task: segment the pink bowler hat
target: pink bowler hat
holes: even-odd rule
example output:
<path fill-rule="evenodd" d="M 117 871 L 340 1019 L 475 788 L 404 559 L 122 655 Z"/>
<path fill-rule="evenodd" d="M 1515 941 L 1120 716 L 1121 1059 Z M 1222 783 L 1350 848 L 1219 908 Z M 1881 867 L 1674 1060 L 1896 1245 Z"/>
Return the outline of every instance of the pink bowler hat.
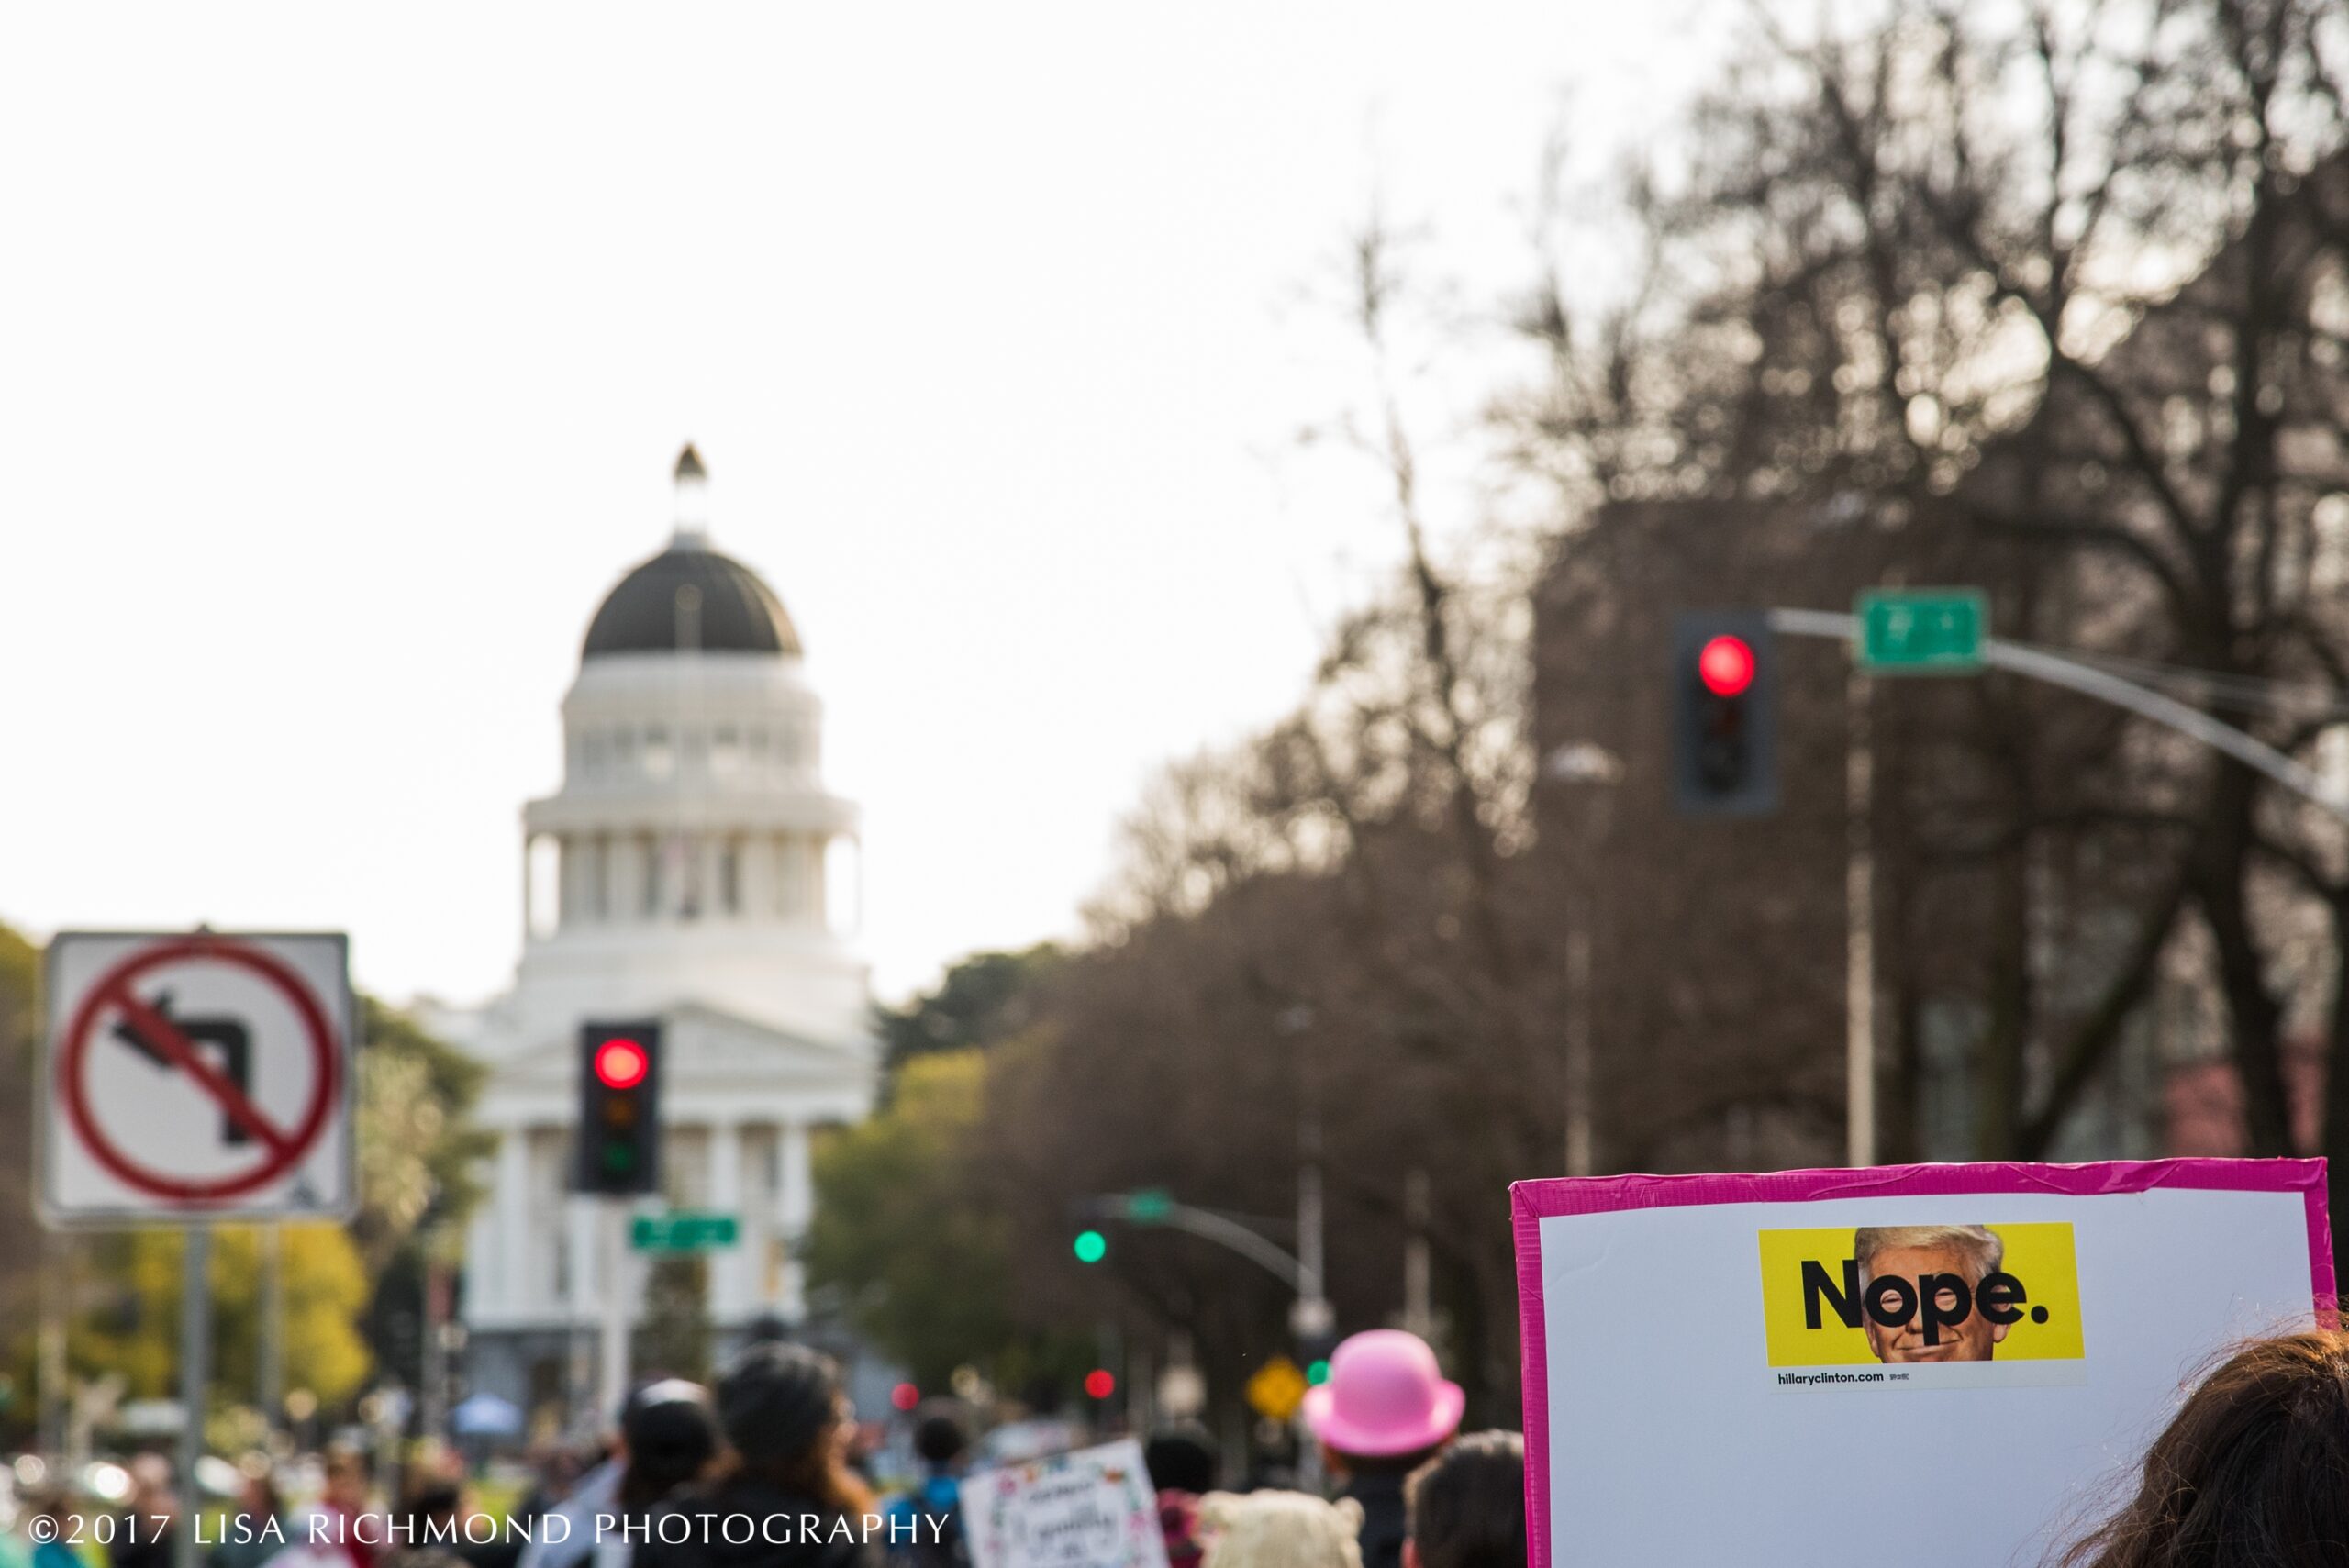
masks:
<path fill-rule="evenodd" d="M 1403 1454 L 1441 1444 L 1456 1431 L 1465 1406 L 1462 1387 L 1442 1378 L 1432 1350 L 1416 1335 L 1397 1329 L 1376 1329 L 1353 1335 L 1336 1347 L 1328 1381 L 1306 1393 L 1302 1410 L 1308 1429 L 1324 1444 L 1339 1452 L 1372 1457 Z"/>

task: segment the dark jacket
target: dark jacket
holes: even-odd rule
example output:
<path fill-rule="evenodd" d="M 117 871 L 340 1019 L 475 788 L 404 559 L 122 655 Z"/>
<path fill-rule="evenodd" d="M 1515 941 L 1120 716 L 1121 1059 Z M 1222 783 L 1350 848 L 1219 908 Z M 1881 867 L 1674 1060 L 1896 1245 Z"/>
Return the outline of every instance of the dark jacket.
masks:
<path fill-rule="evenodd" d="M 863 1540 L 863 1522 L 808 1498 L 752 1476 L 736 1475 L 711 1490 L 673 1498 L 654 1509 L 651 1540 L 634 1547 L 631 1568 L 879 1568 L 881 1553 Z M 746 1516 L 752 1522 L 730 1527 L 736 1540 L 725 1540 L 727 1518 Z M 685 1536 L 682 1544 L 662 1540 L 664 1521 L 671 1537 Z M 684 1523 L 669 1521 L 685 1515 Z"/>
<path fill-rule="evenodd" d="M 1407 1530 L 1403 1474 L 1394 1472 L 1357 1473 L 1351 1477 L 1344 1495 L 1358 1500 L 1364 1514 L 1358 1540 L 1363 1568 L 1400 1568 Z"/>

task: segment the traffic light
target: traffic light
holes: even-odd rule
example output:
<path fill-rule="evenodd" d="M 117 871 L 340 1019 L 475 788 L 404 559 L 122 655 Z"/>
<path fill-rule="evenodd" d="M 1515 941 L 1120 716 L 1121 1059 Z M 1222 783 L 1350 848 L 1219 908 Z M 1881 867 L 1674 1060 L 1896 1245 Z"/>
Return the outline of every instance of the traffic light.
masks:
<path fill-rule="evenodd" d="M 1097 1368 L 1087 1373 L 1084 1380 L 1084 1389 L 1087 1396 L 1096 1400 L 1106 1400 L 1112 1396 L 1116 1389 L 1116 1379 L 1108 1370 Z"/>
<path fill-rule="evenodd" d="M 1308 1385 L 1319 1386 L 1327 1382 L 1330 1374 L 1330 1360 L 1341 1339 L 1333 1325 L 1296 1334 L 1297 1360 L 1303 1366 Z"/>
<path fill-rule="evenodd" d="M 1092 1264 L 1100 1262 L 1107 1256 L 1108 1245 L 1105 1235 L 1097 1229 L 1086 1229 L 1076 1235 L 1073 1242 L 1073 1252 L 1082 1263 Z"/>
<path fill-rule="evenodd" d="M 1753 816 L 1773 812 L 1778 804 L 1776 722 L 1776 684 L 1772 640 L 1765 615 L 1750 612 L 1683 613 L 1675 622 L 1671 680 L 1675 804 L 1684 814 L 1698 816 Z"/>
<path fill-rule="evenodd" d="M 583 1025 L 580 1034 L 580 1110 L 573 1191 L 622 1196 L 659 1191 L 661 1137 L 659 1097 L 662 1028 L 655 1020 L 623 1023 Z"/>

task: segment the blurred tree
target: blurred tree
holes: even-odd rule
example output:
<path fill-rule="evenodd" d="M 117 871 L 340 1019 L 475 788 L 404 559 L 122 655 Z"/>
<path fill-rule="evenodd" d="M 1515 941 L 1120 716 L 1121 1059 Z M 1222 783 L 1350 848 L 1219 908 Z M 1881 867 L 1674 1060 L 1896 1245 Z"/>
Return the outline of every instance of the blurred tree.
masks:
<path fill-rule="evenodd" d="M 362 995 L 359 1127 L 361 1207 L 350 1228 L 372 1274 L 381 1274 L 395 1251 L 431 1227 L 450 1226 L 465 1216 L 482 1195 L 479 1164 L 492 1148 L 490 1138 L 466 1119 L 486 1080 L 487 1069 L 421 1029 L 407 1014 Z"/>
<path fill-rule="evenodd" d="M 0 923 L 0 1147 L 28 1151 L 32 1146 L 32 1102 L 35 1085 L 34 1050 L 39 1028 L 40 951 L 13 929 Z M 44 1238 L 34 1221 L 31 1195 L 31 1163 L 29 1156 L 0 1162 L 0 1258 L 30 1259 L 44 1251 Z M 10 1320 L 26 1323 L 38 1312 L 37 1291 L 40 1271 L 34 1267 L 0 1271 L 0 1311 Z"/>
<path fill-rule="evenodd" d="M 1012 1353 L 1023 1337 L 1010 1317 L 1004 1223 L 973 1179 L 971 1135 L 985 1117 L 987 1058 L 974 1049 L 918 1055 L 901 1069 L 893 1103 L 859 1126 L 841 1130 L 818 1146 L 813 1165 L 818 1200 L 805 1254 L 811 1287 L 838 1296 L 851 1322 L 887 1353 L 904 1362 L 922 1386 L 937 1390 L 962 1363 Z"/>
<path fill-rule="evenodd" d="M 1621 697 L 1631 732 L 1656 723 L 1625 595 L 1675 591 L 1655 573 L 1627 580 L 1621 533 L 1687 526 L 1677 547 L 1707 559 L 1701 519 L 1753 535 L 1753 551 L 1713 548 L 1709 592 L 1847 603 L 1852 573 L 1952 573 L 1991 588 L 2001 634 L 2087 650 L 2199 700 L 2240 705 L 2263 735 L 2303 755 L 2349 708 L 2349 485 L 2339 411 L 2349 321 L 2338 9 L 2296 0 L 1955 8 L 1913 0 L 1798 38 L 1756 6 L 1757 45 L 1698 110 L 1685 179 L 1636 178 L 1626 193 L 1646 248 L 1627 295 L 1596 317 L 1570 309 L 1562 259 L 1524 316 L 1547 372 L 1499 411 L 1517 461 L 1561 486 L 1574 614 L 1631 640 L 1578 645 L 1568 676 Z M 1400 584 L 1340 624 L 1299 712 L 1246 746 L 1168 771 L 1132 826 L 1123 875 L 1097 912 L 1097 941 L 1057 978 L 1033 1046 L 996 1055 L 977 1173 L 999 1178 L 1022 1314 L 1073 1324 L 1111 1307 L 1234 1347 L 1263 1346 L 1281 1293 L 1178 1237 L 1119 1229 L 1106 1268 L 1079 1272 L 1064 1258 L 1067 1198 L 1145 1183 L 1280 1223 L 1308 1127 L 1318 1124 L 1331 1191 L 1341 1321 L 1375 1321 L 1399 1295 L 1403 1175 L 1423 1161 L 1432 1178 L 1439 1284 L 1460 1336 L 1455 1373 L 1497 1405 L 1513 1392 L 1512 1282 L 1496 1207 L 1509 1177 L 1558 1168 L 1568 903 L 1542 832 L 1589 833 L 1583 814 L 1537 820 L 1541 751 L 1526 710 L 1525 581 L 1438 560 L 1391 347 L 1406 289 L 1391 237 L 1372 226 L 1352 253 L 1347 302 L 1372 355 L 1371 395 L 1334 432 L 1384 467 L 1405 550 Z M 1913 1099 L 1926 1021 L 1954 1036 L 1970 1081 L 1967 1153 L 2045 1155 L 2162 985 L 2181 981 L 2221 1001 L 2251 1099 L 2254 1148 L 2289 1146 L 2277 1059 L 2280 1032 L 2330 983 L 2349 1040 L 2349 983 L 2336 932 L 2311 940 L 2349 867 L 2337 830 L 2245 771 L 2078 697 L 1999 677 L 1877 696 L 1879 949 L 1887 952 L 1892 1100 Z M 1671 1035 L 1617 1033 L 1602 1148 L 1665 1164 L 1831 1153 L 1840 1142 L 1840 1087 L 1814 1023 L 1841 1026 L 1842 681 L 1820 661 L 1807 833 L 1820 886 L 1682 851 L 1687 826 L 1628 804 L 1606 892 L 1642 910 L 1598 983 L 1636 995 Z M 1803 929 L 1794 948 L 1735 939 L 1769 921 Z M 1809 551 L 1839 570 L 1737 573 Z M 1698 967 L 1678 935 L 1702 927 L 1720 968 Z"/>
<path fill-rule="evenodd" d="M 1965 8 L 1910 1 L 1798 32 L 1754 7 L 1753 47 L 1698 111 L 1687 177 L 1634 183 L 1647 252 L 1637 286 L 1609 312 L 1577 314 L 1556 260 L 1525 319 L 1551 368 L 1537 393 L 1508 408 L 1531 461 L 1563 483 L 1579 515 L 1563 551 L 1598 539 L 1600 500 L 1714 507 L 1730 528 L 1773 506 L 1782 531 L 1839 517 L 1853 536 L 1901 537 L 1912 562 L 1970 554 L 1994 593 L 2001 634 L 2075 649 L 2232 717 L 2304 759 L 2338 723 L 2349 658 L 2344 331 L 2349 326 L 2349 139 L 2342 111 L 2349 18 L 2316 0 L 2199 0 L 2151 7 L 2042 3 Z M 2070 696 L 1990 676 L 1959 700 L 1880 695 L 1902 795 L 1879 819 L 1897 884 L 1884 917 L 1911 965 L 1937 965 L 1971 1000 L 1938 1015 L 1970 1037 L 1976 1155 L 2041 1155 L 2114 1057 L 2122 1028 L 2165 979 L 2217 999 L 2256 1153 L 2296 1147 L 2284 1062 L 2287 1034 L 2349 1018 L 2339 953 L 2349 851 L 2337 824 L 2243 764 Z M 1951 905 L 1975 910 L 1965 977 L 1949 974 Z M 2330 1137 L 2349 1154 L 2349 1073 L 2334 1073 Z M 1917 1024 L 1915 974 L 1895 1012 Z"/>
<path fill-rule="evenodd" d="M 638 1329 L 634 1349 L 635 1363 L 645 1372 L 705 1383 L 709 1380 L 712 1360 L 712 1339 L 707 1303 L 708 1267 L 706 1254 L 665 1253 L 655 1256 L 649 1270 L 643 1318 Z"/>
<path fill-rule="evenodd" d="M 414 1389 L 424 1378 L 424 1326 L 421 1320 L 429 1263 L 459 1264 L 463 1222 L 482 1195 L 480 1166 L 491 1150 L 491 1139 L 468 1119 L 486 1077 L 486 1069 L 421 1029 L 407 1014 L 362 995 L 358 1126 L 361 1205 L 349 1228 L 371 1284 L 363 1320 L 366 1338 L 383 1374 Z"/>
<path fill-rule="evenodd" d="M 875 1006 L 874 1018 L 883 1044 L 882 1062 L 885 1074 L 892 1080 L 904 1065 L 920 1055 L 988 1046 L 1020 1032 L 1034 1020 L 1037 987 L 1063 960 L 1062 949 L 1047 941 L 1020 951 L 975 953 L 952 965 L 938 986 L 898 1007 Z"/>
<path fill-rule="evenodd" d="M 174 1393 L 183 1240 L 177 1230 L 155 1229 L 96 1234 L 83 1238 L 85 1296 L 95 1303 L 76 1318 L 67 1341 L 72 1372 L 81 1379 L 119 1374 L 130 1397 L 165 1397 Z M 300 1223 L 284 1227 L 283 1262 L 284 1297 L 284 1367 L 287 1388 L 307 1388 L 330 1407 L 359 1390 L 371 1368 L 370 1354 L 357 1327 L 370 1287 L 360 1256 L 341 1226 Z M 208 1274 L 214 1305 L 214 1397 L 226 1402 L 250 1402 L 256 1388 L 261 1278 L 259 1233 L 255 1226 L 216 1226 Z"/>

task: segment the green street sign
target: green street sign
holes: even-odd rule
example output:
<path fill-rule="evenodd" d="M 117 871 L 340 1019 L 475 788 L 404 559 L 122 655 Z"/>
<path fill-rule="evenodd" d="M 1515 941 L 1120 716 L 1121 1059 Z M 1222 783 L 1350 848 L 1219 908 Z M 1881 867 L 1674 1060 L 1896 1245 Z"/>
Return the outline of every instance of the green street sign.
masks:
<path fill-rule="evenodd" d="M 740 1236 L 738 1218 L 732 1214 L 679 1211 L 659 1215 L 634 1217 L 631 1228 L 631 1246 L 636 1251 L 688 1252 L 736 1246 Z"/>
<path fill-rule="evenodd" d="M 1935 590 L 1866 590 L 1858 595 L 1854 613 L 1860 628 L 1854 655 L 1858 669 L 1872 673 L 1897 674 L 1970 673 L 1980 670 L 1988 625 L 1987 595 L 1977 589 L 1943 589 Z"/>

